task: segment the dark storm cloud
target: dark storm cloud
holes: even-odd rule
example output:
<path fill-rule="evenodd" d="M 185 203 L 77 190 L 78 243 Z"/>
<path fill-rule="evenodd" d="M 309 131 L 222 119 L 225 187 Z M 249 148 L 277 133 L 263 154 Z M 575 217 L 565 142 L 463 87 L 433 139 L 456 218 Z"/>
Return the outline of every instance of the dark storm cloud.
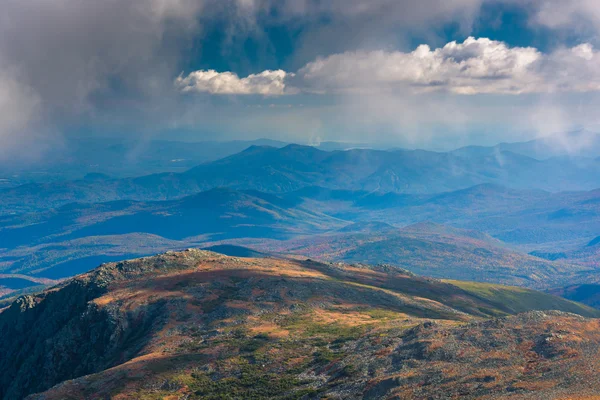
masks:
<path fill-rule="evenodd" d="M 169 82 L 178 67 L 178 62 L 190 36 L 199 30 L 195 16 L 202 10 L 203 2 L 182 0 L 121 1 L 113 0 L 92 1 L 82 0 L 4 0 L 0 20 L 0 93 L 0 118 L 8 122 L 0 124 L 1 149 L 5 153 L 23 142 L 42 145 L 60 132 L 63 124 L 85 115 L 92 116 L 96 110 L 96 100 L 109 98 L 113 91 L 116 99 L 121 94 L 134 94 L 139 98 L 153 97 L 166 88 L 170 88 Z"/>
<path fill-rule="evenodd" d="M 0 64 L 4 71 L 12 71 L 13 77 L 24 86 L 31 88 L 41 99 L 47 113 L 69 114 L 86 110 L 90 105 L 90 93 L 114 90 L 113 84 L 149 94 L 161 88 L 161 78 L 172 73 L 185 45 L 185 39 L 198 28 L 194 15 L 201 9 L 202 3 L 194 1 L 160 0 L 145 1 L 139 0 L 122 1 L 108 0 L 98 1 L 76 0 L 33 0 L 27 1 L 10 0 L 4 3 L 0 26 Z"/>
<path fill-rule="evenodd" d="M 364 34 L 377 26 L 418 26 L 441 18 L 445 20 L 474 13 L 479 0 L 455 0 L 446 2 L 440 7 L 431 7 L 434 0 L 416 3 L 411 1 L 317 1 L 189 0 L 27 0 L 4 0 L 0 17 L 0 135 L 2 142 L 0 156 L 7 156 L 18 144 L 37 144 L 28 151 L 54 145 L 52 141 L 68 126 L 93 121 L 127 121 L 128 115 L 139 120 L 155 116 L 161 109 L 166 120 L 178 120 L 179 105 L 172 82 L 192 55 L 202 57 L 202 29 L 218 20 L 226 35 L 220 46 L 232 45 L 248 36 L 267 40 L 263 33 L 263 25 L 284 24 L 294 21 L 316 29 L 304 36 L 294 57 L 308 62 L 313 54 L 350 46 L 359 39 L 344 33 L 350 27 L 369 40 L 374 40 L 378 30 L 371 35 Z M 326 29 L 316 21 L 328 20 Z M 339 30 L 340 34 L 328 35 Z"/>

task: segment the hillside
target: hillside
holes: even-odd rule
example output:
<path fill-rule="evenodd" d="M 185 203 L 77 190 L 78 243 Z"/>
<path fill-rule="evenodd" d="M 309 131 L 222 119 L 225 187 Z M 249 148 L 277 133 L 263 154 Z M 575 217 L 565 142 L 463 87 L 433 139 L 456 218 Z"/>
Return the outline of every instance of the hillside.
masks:
<path fill-rule="evenodd" d="M 174 200 L 154 201 L 117 201 L 102 203 L 74 203 L 41 212 L 0 216 L 0 273 L 40 278 L 61 279 L 85 272 L 99 263 L 149 255 L 169 250 L 211 246 L 217 244 L 237 244 L 268 253 L 296 254 L 331 261 L 339 261 L 395 264 L 421 274 L 442 278 L 481 281 L 547 289 L 572 284 L 597 282 L 598 254 L 600 247 L 594 240 L 600 231 L 600 191 L 550 193 L 537 190 L 518 190 L 487 184 L 451 192 L 416 195 L 328 189 L 312 186 L 288 193 L 272 194 L 249 190 L 218 188 Z M 0 281 L 0 293 L 5 294 L 38 284 L 28 279 L 5 279 Z"/>
<path fill-rule="evenodd" d="M 596 282 L 597 283 L 590 283 L 570 285 L 565 287 L 548 290 L 551 294 L 582 303 L 596 308 L 600 308 L 600 284 Z"/>
<path fill-rule="evenodd" d="M 410 194 L 336 190 L 312 187 L 281 195 L 287 199 L 335 217 L 354 222 L 381 222 L 401 226 L 427 221 L 484 232 L 519 247 L 527 252 L 568 247 L 586 244 L 600 232 L 600 190 L 552 193 L 540 190 L 518 189 L 492 184 L 481 184 L 464 189 L 436 194 Z"/>
<path fill-rule="evenodd" d="M 505 287 L 500 297 L 480 283 L 478 292 L 489 292 L 486 297 L 451 283 L 418 277 L 396 268 L 357 266 L 274 259 L 233 258 L 197 250 L 107 264 L 42 293 L 22 297 L 0 315 L 0 399 L 11 399 L 46 390 L 66 380 L 35 399 L 85 398 L 90 395 L 117 398 L 163 398 L 167 396 L 216 399 L 225 394 L 241 398 L 359 397 L 380 398 L 396 392 L 428 397 L 442 384 L 447 393 L 468 393 L 472 396 L 505 392 L 543 394 L 570 390 L 572 394 L 600 388 L 596 379 L 586 380 L 586 388 L 572 379 L 574 373 L 581 378 L 595 366 L 599 349 L 598 322 L 571 314 L 549 312 L 485 321 L 481 318 L 500 317 L 518 311 L 553 308 L 588 316 L 599 316 L 599 312 L 570 301 L 530 291 Z M 495 363 L 494 371 L 482 370 L 479 365 Z M 452 371 L 440 382 L 440 371 Z M 491 343 L 497 350 L 489 353 Z"/>
<path fill-rule="evenodd" d="M 553 260 L 565 261 L 587 266 L 593 269 L 597 269 L 600 268 L 600 244 L 599 237 L 596 237 L 586 245 L 559 251 L 555 251 L 558 249 L 547 249 L 543 251 L 535 251 L 530 254 L 546 259 Z"/>
<path fill-rule="evenodd" d="M 515 251 L 502 242 L 478 231 L 460 229 L 432 223 L 419 223 L 399 229 L 385 226 L 379 231 L 362 229 L 363 227 L 382 226 L 378 224 L 353 224 L 344 229 L 319 235 L 295 238 L 283 241 L 243 239 L 235 242 L 268 253 L 292 254 L 327 261 L 358 262 L 370 264 L 390 264 L 409 270 L 417 274 L 441 278 L 506 284 L 536 288 L 548 288 L 579 279 L 579 274 L 590 269 L 580 265 L 551 261 Z"/>
<path fill-rule="evenodd" d="M 257 236 L 262 231 L 268 231 L 270 236 L 275 237 L 296 231 L 317 230 L 322 224 L 336 225 L 335 219 L 300 208 L 294 208 L 294 204 L 276 196 L 253 191 L 237 191 L 225 188 L 218 188 L 176 200 L 151 202 L 120 201 L 92 204 L 74 203 L 41 213 L 5 216 L 0 218 L 0 245 L 7 248 L 26 244 L 30 245 L 52 241 L 103 235 L 112 235 L 137 232 L 159 235 L 168 239 L 176 240 L 209 233 L 224 236 Z"/>
<path fill-rule="evenodd" d="M 300 234 L 317 233 L 345 225 L 345 223 L 316 211 L 296 206 L 287 200 L 273 195 L 250 191 L 238 191 L 221 188 L 170 201 L 154 202 L 123 201 L 95 204 L 75 203 L 41 213 L 28 214 L 0 217 L 0 251 L 1 272 L 27 274 L 55 279 L 67 277 L 87 271 L 91 265 L 136 256 L 153 254 L 170 249 L 184 248 L 210 240 L 220 240 L 228 238 L 289 238 Z"/>

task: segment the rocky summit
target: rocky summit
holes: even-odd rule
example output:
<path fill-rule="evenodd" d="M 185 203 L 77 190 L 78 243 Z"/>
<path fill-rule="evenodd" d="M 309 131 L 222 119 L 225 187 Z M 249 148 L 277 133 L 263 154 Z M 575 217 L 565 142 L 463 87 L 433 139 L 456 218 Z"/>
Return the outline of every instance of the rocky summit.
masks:
<path fill-rule="evenodd" d="M 526 398 L 587 399 L 600 391 L 600 380 L 595 372 L 600 368 L 600 330 L 599 311 L 562 298 L 522 288 L 423 278 L 396 267 L 337 264 L 274 258 L 237 258 L 196 249 L 104 265 L 41 293 L 21 297 L 0 313 L 0 399 L 63 399 L 373 399 Z"/>

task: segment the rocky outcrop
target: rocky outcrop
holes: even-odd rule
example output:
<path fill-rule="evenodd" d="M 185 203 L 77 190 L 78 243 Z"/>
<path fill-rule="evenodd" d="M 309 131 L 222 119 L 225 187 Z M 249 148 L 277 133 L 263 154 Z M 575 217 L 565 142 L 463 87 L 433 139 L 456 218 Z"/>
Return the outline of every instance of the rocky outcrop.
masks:
<path fill-rule="evenodd" d="M 151 336 L 150 332 L 161 325 L 161 315 L 163 304 L 159 302 L 137 309 L 133 312 L 124 312 L 115 306 L 101 307 L 91 301 L 106 293 L 111 282 L 137 275 L 160 266 L 160 264 L 145 268 L 138 263 L 118 263 L 103 266 L 89 274 L 74 279 L 63 285 L 40 294 L 22 296 L 0 315 L 0 399 L 19 399 L 29 394 L 45 390 L 62 381 L 99 371 L 131 359 Z"/>

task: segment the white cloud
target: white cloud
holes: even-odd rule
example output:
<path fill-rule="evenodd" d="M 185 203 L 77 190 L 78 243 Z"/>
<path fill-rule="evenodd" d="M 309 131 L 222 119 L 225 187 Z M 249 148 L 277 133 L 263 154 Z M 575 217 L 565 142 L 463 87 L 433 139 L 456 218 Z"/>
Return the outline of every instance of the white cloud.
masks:
<path fill-rule="evenodd" d="M 318 90 L 323 88 L 344 90 L 351 89 L 393 89 L 399 86 L 407 86 L 420 90 L 444 88 L 453 92 L 466 94 L 479 93 L 517 93 L 530 91 L 535 84 L 536 78 L 531 72 L 532 67 L 543 57 L 535 48 L 509 48 L 504 43 L 483 38 L 481 39 L 468 38 L 462 43 L 450 42 L 443 47 L 433 50 L 428 45 L 421 45 L 411 53 L 378 51 L 364 52 L 350 52 L 334 55 L 311 62 L 298 72 L 310 85 Z"/>
<path fill-rule="evenodd" d="M 176 86 L 183 92 L 205 92 L 213 94 L 232 95 L 246 95 L 255 94 L 269 96 L 282 95 L 286 93 L 286 86 L 285 81 L 286 77 L 294 75 L 281 70 L 272 71 L 268 70 L 262 72 L 258 74 L 252 74 L 244 78 L 240 78 L 237 74 L 229 72 L 218 72 L 214 70 L 201 70 L 192 72 L 185 77 L 179 76 L 176 80 Z"/>
<path fill-rule="evenodd" d="M 451 42 L 438 49 L 423 45 L 408 53 L 396 51 L 369 51 L 347 52 L 317 59 L 307 64 L 295 74 L 287 73 L 281 70 L 267 71 L 241 78 L 232 72 L 196 71 L 176 79 L 176 86 L 183 92 L 205 92 L 215 94 L 256 94 L 277 96 L 301 91 L 315 93 L 418 93 L 444 90 L 452 93 L 465 95 L 484 94 L 513 94 L 600 91 L 600 54 L 588 43 L 571 48 L 561 48 L 547 55 L 532 47 L 509 47 L 505 43 L 484 38 L 477 39 L 469 37 L 463 43 Z"/>
<path fill-rule="evenodd" d="M 534 0 L 534 11 L 531 18 L 533 22 L 542 25 L 552 28 L 577 27 L 581 25 L 583 21 L 588 21 L 598 26 L 600 25 L 600 3 L 596 0 Z"/>
<path fill-rule="evenodd" d="M 544 64 L 539 70 L 539 74 L 544 83 L 544 86 L 547 92 L 589 92 L 600 91 L 600 53 L 587 43 L 570 48 L 566 48 L 560 49 L 554 52 L 547 57 Z"/>

